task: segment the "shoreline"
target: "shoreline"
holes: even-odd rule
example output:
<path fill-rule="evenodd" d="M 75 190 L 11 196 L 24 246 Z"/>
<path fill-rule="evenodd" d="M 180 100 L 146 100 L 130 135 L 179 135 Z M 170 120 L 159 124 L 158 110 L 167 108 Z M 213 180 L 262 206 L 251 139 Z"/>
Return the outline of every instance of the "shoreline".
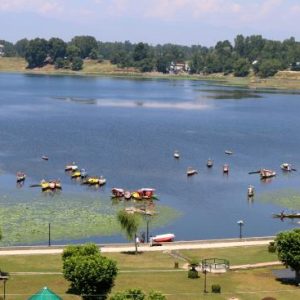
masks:
<path fill-rule="evenodd" d="M 83 69 L 78 71 L 55 69 L 53 65 L 47 65 L 42 68 L 30 69 L 32 70 L 26 69 L 26 62 L 23 58 L 10 57 L 12 58 L 2 57 L 0 60 L 0 73 L 15 74 L 41 75 L 50 76 L 71 76 L 94 77 L 102 77 L 119 78 L 141 80 L 179 80 L 200 81 L 204 81 L 217 84 L 218 86 L 233 87 L 247 88 L 255 90 L 268 90 L 300 92 L 300 72 L 294 71 L 280 71 L 272 77 L 264 78 L 260 78 L 253 75 L 253 74 L 246 77 L 235 77 L 232 75 L 225 75 L 218 73 L 207 75 L 181 73 L 183 74 L 165 74 L 157 72 L 142 73 L 133 69 L 128 70 L 119 68 L 108 61 L 106 61 L 99 63 L 95 61 L 88 60 L 84 61 Z"/>

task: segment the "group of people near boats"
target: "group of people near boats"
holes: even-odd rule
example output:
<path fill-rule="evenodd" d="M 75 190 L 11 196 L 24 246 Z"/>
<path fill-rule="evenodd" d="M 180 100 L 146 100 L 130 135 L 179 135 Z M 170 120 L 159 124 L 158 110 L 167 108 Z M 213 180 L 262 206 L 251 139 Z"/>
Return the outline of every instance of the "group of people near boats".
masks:
<path fill-rule="evenodd" d="M 143 188 L 130 192 L 132 191 L 121 189 L 123 188 L 112 188 L 112 197 L 115 198 L 126 198 L 124 199 L 129 200 L 132 198 L 136 200 L 139 200 L 152 199 L 156 198 L 155 193 L 155 189 L 151 188 Z"/>

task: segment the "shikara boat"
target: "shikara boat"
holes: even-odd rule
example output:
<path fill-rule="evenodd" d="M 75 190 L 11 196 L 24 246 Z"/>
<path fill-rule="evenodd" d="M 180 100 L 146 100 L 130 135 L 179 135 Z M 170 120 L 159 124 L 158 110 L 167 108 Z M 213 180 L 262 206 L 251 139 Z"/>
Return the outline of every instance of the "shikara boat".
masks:
<path fill-rule="evenodd" d="M 100 185 L 100 186 L 105 184 L 106 183 L 106 179 L 102 176 L 98 177 L 88 177 L 85 181 L 81 182 L 84 184 L 93 185 Z"/>
<path fill-rule="evenodd" d="M 230 155 L 234 154 L 233 153 L 233 151 L 229 150 L 225 150 L 225 154 Z"/>
<path fill-rule="evenodd" d="M 124 197 L 125 192 L 124 189 L 118 188 L 112 188 L 111 193 L 112 191 L 112 197 L 115 198 L 120 198 Z"/>
<path fill-rule="evenodd" d="M 247 191 L 248 198 L 249 197 L 253 197 L 254 195 L 254 186 L 250 185 L 249 184 Z"/>
<path fill-rule="evenodd" d="M 223 167 L 223 173 L 228 174 L 229 172 L 229 165 L 228 164 L 224 164 Z"/>
<path fill-rule="evenodd" d="M 16 177 L 17 184 L 18 183 L 24 182 L 26 178 L 26 174 L 22 172 L 17 172 Z"/>
<path fill-rule="evenodd" d="M 208 168 L 211 168 L 213 165 L 213 160 L 212 159 L 208 159 L 207 164 L 206 164 Z"/>
<path fill-rule="evenodd" d="M 42 158 L 42 159 L 47 161 L 49 159 L 48 156 L 43 155 L 41 158 Z"/>
<path fill-rule="evenodd" d="M 189 167 L 187 170 L 186 174 L 188 175 L 186 176 L 192 176 L 199 173 L 198 172 L 197 170 L 192 168 L 193 167 Z"/>
<path fill-rule="evenodd" d="M 180 157 L 179 151 L 177 150 L 175 150 L 173 156 L 175 157 L 173 158 L 179 159 Z"/>
<path fill-rule="evenodd" d="M 261 179 L 263 179 L 270 178 L 276 176 L 276 172 L 272 170 L 266 169 L 261 169 L 260 171 L 260 175 Z"/>
<path fill-rule="evenodd" d="M 73 161 L 73 163 L 65 166 L 65 171 L 75 171 L 79 168 L 78 167 Z"/>
<path fill-rule="evenodd" d="M 284 163 L 280 165 L 280 167 L 283 171 L 287 171 L 288 172 L 292 171 L 292 168 L 291 164 L 288 163 Z"/>
<path fill-rule="evenodd" d="M 281 219 L 288 218 L 292 219 L 295 218 L 300 218 L 300 213 L 286 213 L 282 212 L 279 214 L 273 214 L 274 219 L 275 218 L 279 218 Z"/>
<path fill-rule="evenodd" d="M 151 188 L 142 188 L 138 190 L 131 193 L 131 197 L 137 200 L 147 199 L 151 199 L 156 198 L 154 194 L 155 193 L 155 189 Z"/>
<path fill-rule="evenodd" d="M 48 181 L 42 180 L 40 184 L 40 185 L 42 189 L 42 191 L 53 190 L 58 190 L 62 189 L 61 182 L 58 180 L 54 180 Z"/>

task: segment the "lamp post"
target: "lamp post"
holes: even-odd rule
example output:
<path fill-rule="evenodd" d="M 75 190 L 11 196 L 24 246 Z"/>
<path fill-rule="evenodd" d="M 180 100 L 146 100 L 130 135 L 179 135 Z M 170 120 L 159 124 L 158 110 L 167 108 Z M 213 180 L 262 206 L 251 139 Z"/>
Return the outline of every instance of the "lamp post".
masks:
<path fill-rule="evenodd" d="M 149 243 L 149 224 L 151 220 L 151 216 L 152 218 L 151 214 L 146 214 L 148 213 L 144 214 L 144 218 L 146 222 L 146 242 Z"/>
<path fill-rule="evenodd" d="M 51 244 L 51 225 L 49 222 L 48 227 L 48 245 L 50 248 Z"/>
<path fill-rule="evenodd" d="M 242 239 L 242 226 L 244 225 L 244 221 L 243 220 L 239 220 L 237 223 L 239 226 L 239 238 Z"/>
<path fill-rule="evenodd" d="M 203 270 L 204 276 L 204 293 L 207 293 L 207 285 L 206 278 L 207 270 L 205 269 Z"/>

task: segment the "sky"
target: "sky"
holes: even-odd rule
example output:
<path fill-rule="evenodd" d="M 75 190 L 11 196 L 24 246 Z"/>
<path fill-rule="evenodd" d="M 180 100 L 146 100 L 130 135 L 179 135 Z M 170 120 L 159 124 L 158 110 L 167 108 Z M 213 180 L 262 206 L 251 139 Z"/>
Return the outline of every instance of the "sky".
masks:
<path fill-rule="evenodd" d="M 298 41 L 300 40 L 300 0 L 0 0 L 0 38 L 13 42 L 25 38 L 31 39 L 37 37 L 45 38 L 58 37 L 68 42 L 76 35 L 91 35 L 100 41 L 117 41 L 146 42 L 152 45 L 170 43 L 185 45 L 193 45 L 214 46 L 217 41 L 228 39 L 233 42 L 235 36 L 239 34 L 245 35 L 260 34 L 264 37 L 270 39 L 283 40 L 292 36 Z"/>

